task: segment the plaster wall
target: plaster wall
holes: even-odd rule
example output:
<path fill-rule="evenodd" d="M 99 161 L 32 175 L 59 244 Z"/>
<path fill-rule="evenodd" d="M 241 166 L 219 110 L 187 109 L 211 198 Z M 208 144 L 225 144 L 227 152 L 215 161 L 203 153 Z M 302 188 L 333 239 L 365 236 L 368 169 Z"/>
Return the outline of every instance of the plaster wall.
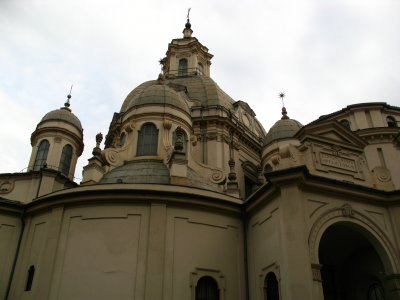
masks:
<path fill-rule="evenodd" d="M 282 260 L 281 253 L 280 228 L 279 224 L 280 212 L 279 208 L 280 198 L 277 197 L 261 207 L 249 220 L 247 227 L 248 263 L 250 299 L 264 299 L 264 282 L 266 275 L 270 272 L 274 272 L 279 282 L 281 281 L 280 272 L 280 265 Z"/>
<path fill-rule="evenodd" d="M 14 260 L 15 256 L 21 228 L 21 222 L 18 216 L 2 213 L 0 213 L 0 298 L 3 299 L 5 295 L 9 281 L 10 275 Z"/>
<path fill-rule="evenodd" d="M 383 167 L 387 168 L 390 172 L 390 179 L 393 183 L 395 189 L 400 189 L 400 168 L 397 166 L 400 166 L 400 159 L 399 150 L 394 147 L 393 143 L 382 143 L 380 144 L 375 144 L 369 145 L 365 148 L 365 152 L 368 164 L 370 170 L 372 170 L 376 167 Z M 378 148 L 381 149 L 381 153 L 383 154 L 383 162 L 379 155 Z"/>
<path fill-rule="evenodd" d="M 7 193 L 3 196 L 10 200 L 21 201 L 19 202 L 27 203 L 31 201 L 32 199 L 36 197 L 38 191 L 38 187 L 40 179 L 39 173 L 35 178 L 30 176 L 22 179 L 15 178 L 11 175 L 8 181 L 11 181 L 13 185 L 11 191 Z"/>
<path fill-rule="evenodd" d="M 205 275 L 212 276 L 218 281 L 223 299 L 243 299 L 245 292 L 243 241 L 242 228 L 240 219 L 211 211 L 168 206 L 162 203 L 130 204 L 108 204 L 102 205 L 85 205 L 73 207 L 54 207 L 40 215 L 32 216 L 27 223 L 10 299 L 162 299 L 192 299 L 198 278 Z M 35 274 L 31 291 L 24 291 L 27 278 L 27 273 L 31 265 L 35 265 Z"/>

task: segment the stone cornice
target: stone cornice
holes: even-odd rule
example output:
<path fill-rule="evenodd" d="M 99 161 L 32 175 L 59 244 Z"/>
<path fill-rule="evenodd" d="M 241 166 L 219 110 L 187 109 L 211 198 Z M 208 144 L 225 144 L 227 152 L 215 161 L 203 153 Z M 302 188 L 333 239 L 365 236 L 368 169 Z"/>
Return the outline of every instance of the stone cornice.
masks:
<path fill-rule="evenodd" d="M 382 141 L 399 143 L 398 142 L 396 138 L 400 135 L 400 128 L 398 127 L 378 127 L 374 128 L 370 128 L 356 131 L 354 132 L 369 144 L 381 143 Z"/>
<path fill-rule="evenodd" d="M 268 195 L 279 192 L 280 188 L 292 184 L 296 184 L 304 191 L 333 195 L 344 198 L 351 199 L 354 201 L 366 203 L 371 203 L 383 206 L 392 205 L 400 205 L 400 190 L 386 191 L 376 189 L 354 184 L 346 181 L 341 181 L 310 174 L 306 166 L 302 166 L 268 173 L 268 182 L 264 185 L 252 195 L 247 200 L 244 204 L 246 211 L 250 211 L 260 204 L 262 202 L 269 198 Z"/>
<path fill-rule="evenodd" d="M 103 204 L 114 204 L 119 203 L 136 204 L 164 203 L 172 206 L 176 205 L 181 206 L 192 206 L 203 209 L 219 211 L 240 216 L 242 200 L 224 194 L 196 188 L 171 185 L 145 184 L 105 184 L 101 185 L 81 186 L 73 189 L 63 190 L 41 197 L 27 205 L 27 214 L 44 210 L 54 206 L 84 205 Z"/>
<path fill-rule="evenodd" d="M 15 214 L 21 214 L 24 210 L 25 205 L 22 203 L 18 201 L 11 200 L 0 197 L 0 212 L 4 213 Z"/>
<path fill-rule="evenodd" d="M 31 145 L 34 146 L 34 142 L 38 136 L 42 134 L 53 133 L 57 132 L 58 133 L 62 133 L 74 139 L 77 144 L 79 148 L 77 152 L 78 157 L 82 154 L 84 148 L 83 137 L 79 137 L 79 136 L 66 129 L 65 129 L 58 127 L 46 127 L 44 128 L 40 128 L 35 130 L 31 135 Z"/>

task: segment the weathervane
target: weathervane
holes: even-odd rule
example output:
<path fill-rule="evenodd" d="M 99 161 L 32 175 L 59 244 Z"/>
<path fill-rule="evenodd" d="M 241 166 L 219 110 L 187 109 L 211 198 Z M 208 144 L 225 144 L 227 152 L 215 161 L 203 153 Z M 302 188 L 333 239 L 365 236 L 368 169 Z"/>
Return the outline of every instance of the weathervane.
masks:
<path fill-rule="evenodd" d="M 70 91 L 68 95 L 67 96 L 67 100 L 64 104 L 65 107 L 69 107 L 70 105 L 70 98 L 72 97 L 71 94 L 73 86 L 72 84 L 70 90 Z"/>
<path fill-rule="evenodd" d="M 188 8 L 187 19 L 188 24 L 189 22 L 190 17 L 189 19 L 189 17 L 191 8 Z"/>

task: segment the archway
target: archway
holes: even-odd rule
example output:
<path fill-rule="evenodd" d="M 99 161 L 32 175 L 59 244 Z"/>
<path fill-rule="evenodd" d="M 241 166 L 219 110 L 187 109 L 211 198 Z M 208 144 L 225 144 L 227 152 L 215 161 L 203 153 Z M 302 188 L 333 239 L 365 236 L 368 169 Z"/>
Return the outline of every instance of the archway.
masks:
<path fill-rule="evenodd" d="M 322 235 L 319 246 L 319 261 L 322 266 L 321 273 L 324 297 L 325 300 L 362 300 L 381 300 L 389 298 L 384 285 L 385 269 L 382 260 L 373 244 L 366 235 L 361 227 L 353 223 L 347 222 L 339 222 L 328 227 Z"/>

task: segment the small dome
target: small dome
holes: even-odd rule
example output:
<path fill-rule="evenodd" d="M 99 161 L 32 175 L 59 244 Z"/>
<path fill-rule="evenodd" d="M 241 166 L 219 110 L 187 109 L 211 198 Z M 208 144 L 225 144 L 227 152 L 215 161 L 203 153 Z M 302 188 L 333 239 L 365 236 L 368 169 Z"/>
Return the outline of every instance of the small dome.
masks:
<path fill-rule="evenodd" d="M 277 121 L 270 129 L 266 136 L 265 140 L 264 141 L 264 145 L 267 145 L 272 142 L 275 141 L 288 138 L 292 138 L 303 125 L 299 122 L 297 120 L 291 119 L 287 116 L 286 110 L 284 107 L 282 111 L 283 116 L 281 120 Z"/>
<path fill-rule="evenodd" d="M 178 108 L 190 114 L 189 108 L 186 102 L 183 98 L 182 95 L 166 85 L 162 84 L 155 84 L 146 87 L 132 98 L 127 106 L 127 110 L 135 106 L 139 106 L 149 104 L 167 104 Z"/>
<path fill-rule="evenodd" d="M 99 182 L 104 184 L 109 183 L 141 183 L 164 184 L 169 184 L 170 177 L 168 168 L 162 161 L 150 160 L 139 160 L 129 162 L 122 166 L 116 168 L 104 175 L 104 176 Z"/>
<path fill-rule="evenodd" d="M 62 107 L 62 108 L 55 110 L 51 111 L 48 113 L 42 118 L 40 123 L 50 120 L 59 121 L 64 121 L 76 127 L 81 131 L 83 130 L 82 127 L 80 120 L 72 113 L 70 109 L 66 107 Z"/>

